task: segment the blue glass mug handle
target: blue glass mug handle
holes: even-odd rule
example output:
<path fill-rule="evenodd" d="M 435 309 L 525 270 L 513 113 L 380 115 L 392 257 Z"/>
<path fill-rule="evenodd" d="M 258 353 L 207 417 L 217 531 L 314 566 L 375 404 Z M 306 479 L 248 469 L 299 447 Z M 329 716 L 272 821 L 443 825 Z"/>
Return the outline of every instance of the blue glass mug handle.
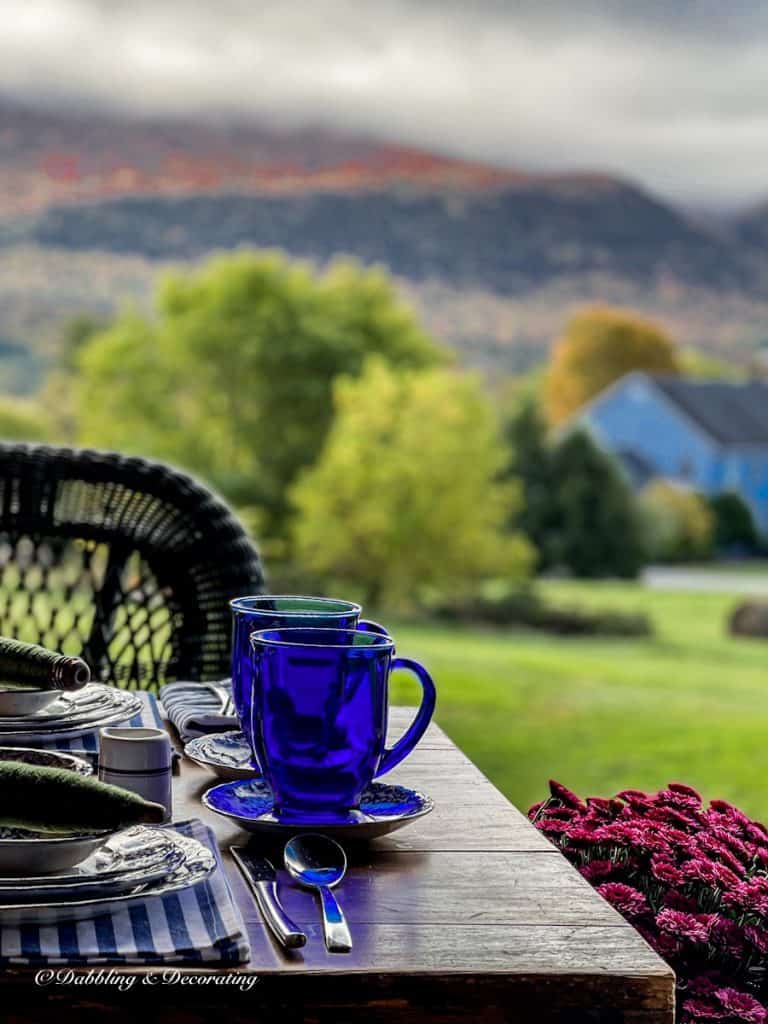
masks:
<path fill-rule="evenodd" d="M 415 718 L 404 734 L 392 748 L 384 751 L 376 777 L 388 772 L 408 756 L 422 737 L 430 722 L 434 711 L 436 700 L 436 691 L 433 681 L 424 667 L 412 659 L 396 657 L 391 662 L 391 671 L 399 669 L 410 671 L 416 676 L 423 689 L 422 701 Z"/>
<path fill-rule="evenodd" d="M 358 621 L 357 630 L 385 636 L 389 636 L 387 629 L 374 621 L 362 619 Z"/>

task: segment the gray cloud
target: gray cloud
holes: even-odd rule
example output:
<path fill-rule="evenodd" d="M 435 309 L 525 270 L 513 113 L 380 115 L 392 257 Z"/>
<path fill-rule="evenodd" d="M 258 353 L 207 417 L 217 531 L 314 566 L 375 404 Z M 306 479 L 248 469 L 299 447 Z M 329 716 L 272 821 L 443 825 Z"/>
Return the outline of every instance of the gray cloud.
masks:
<path fill-rule="evenodd" d="M 518 0 L 261 0 L 5 0 L 0 38 L 0 90 L 26 99 L 100 105 L 137 113 L 258 116 L 289 126 L 310 123 L 374 135 L 513 166 L 606 169 L 630 175 L 675 198 L 733 204 L 746 202 L 768 190 L 768 5 L 744 0 L 643 0 Z"/>

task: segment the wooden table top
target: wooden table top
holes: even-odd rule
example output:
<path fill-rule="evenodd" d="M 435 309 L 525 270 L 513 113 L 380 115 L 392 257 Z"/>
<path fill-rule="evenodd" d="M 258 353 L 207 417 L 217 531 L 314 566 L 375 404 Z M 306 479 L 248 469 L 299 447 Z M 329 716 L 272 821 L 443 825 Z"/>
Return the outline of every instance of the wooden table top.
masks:
<path fill-rule="evenodd" d="M 418 987 L 437 997 L 442 979 L 448 988 L 477 987 L 485 990 L 489 1010 L 501 993 L 509 1009 L 541 992 L 552 1006 L 621 1011 L 635 1020 L 671 1021 L 674 975 L 632 928 L 589 885 L 434 723 L 413 754 L 385 778 L 422 790 L 435 798 L 433 813 L 359 851 L 351 850 L 349 872 L 337 892 L 350 924 L 354 945 L 351 955 L 328 954 L 324 947 L 318 905 L 313 894 L 299 889 L 280 871 L 280 898 L 288 914 L 308 932 L 308 945 L 288 957 L 272 940 L 240 874 L 226 853 L 229 844 L 247 841 L 247 834 L 200 806 L 199 797 L 212 783 L 210 774 L 184 760 L 173 806 L 175 817 L 200 816 L 214 827 L 226 859 L 234 894 L 243 911 L 252 948 L 251 969 L 262 978 L 273 974 L 300 983 L 309 973 L 330 976 L 376 978 L 375 1000 L 418 999 Z M 391 731 L 399 735 L 414 712 L 395 708 L 391 716 Z M 417 1019 L 444 1019 L 424 1014 Z"/>
<path fill-rule="evenodd" d="M 208 772 L 184 759 L 174 792 L 174 819 L 199 817 L 215 828 L 235 897 L 242 910 L 253 954 L 245 969 L 260 979 L 247 995 L 228 989 L 151 988 L 155 1009 L 161 997 L 169 1006 L 163 1019 L 208 1020 L 225 1011 L 227 1022 L 312 1020 L 330 1024 L 359 1021 L 428 1022 L 617 1021 L 669 1024 L 673 1018 L 674 979 L 671 971 L 635 932 L 528 822 L 434 723 L 414 753 L 385 778 L 422 790 L 435 798 L 433 813 L 361 849 L 349 848 L 349 873 L 336 891 L 350 924 L 354 945 L 352 954 L 330 954 L 325 951 L 317 901 L 279 872 L 279 893 L 286 911 L 308 934 L 307 946 L 288 955 L 275 943 L 227 849 L 231 844 L 245 844 L 250 836 L 200 805 L 200 795 L 217 780 Z M 80 1021 L 88 1018 L 87 1007 L 109 1007 L 115 1021 L 114 993 L 90 991 L 88 1006 L 77 1008 Z M 393 709 L 391 728 L 398 735 L 412 715 L 412 709 Z M 142 996 L 139 987 L 120 999 L 133 1015 Z M 262 847 L 280 865 L 280 850 Z M 49 1019 L 37 1011 L 35 1021 Z"/>

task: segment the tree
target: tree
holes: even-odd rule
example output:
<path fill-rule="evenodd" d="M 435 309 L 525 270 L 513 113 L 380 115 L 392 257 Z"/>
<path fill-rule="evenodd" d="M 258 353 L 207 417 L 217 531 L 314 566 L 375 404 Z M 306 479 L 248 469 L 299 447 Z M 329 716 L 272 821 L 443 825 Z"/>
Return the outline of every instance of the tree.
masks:
<path fill-rule="evenodd" d="M 634 370 L 668 373 L 679 373 L 679 365 L 673 344 L 662 330 L 632 313 L 608 307 L 593 307 L 580 312 L 569 321 L 564 334 L 556 343 L 546 378 L 545 401 L 548 420 L 554 425 L 563 423 L 588 401 L 617 379 Z"/>
<path fill-rule="evenodd" d="M 658 561 L 673 562 L 693 561 L 711 557 L 714 529 L 714 516 L 705 499 L 690 489 L 662 479 L 651 480 L 641 493 L 640 504 L 646 538 L 646 547 L 650 556 Z"/>
<path fill-rule="evenodd" d="M 89 313 L 83 313 L 73 317 L 66 322 L 62 330 L 59 349 L 58 362 L 63 370 L 70 372 L 76 369 L 78 354 L 86 342 L 94 335 L 107 328 L 108 322 L 105 318 Z"/>
<path fill-rule="evenodd" d="M 555 447 L 552 454 L 552 472 L 555 488 L 558 522 L 551 541 L 553 559 L 579 577 L 635 577 L 644 563 L 644 543 L 641 522 L 634 504 L 633 495 L 610 456 L 597 446 L 587 432 L 580 430 L 567 434 Z"/>
<path fill-rule="evenodd" d="M 505 529 L 510 510 L 520 499 L 516 484 L 498 480 L 506 457 L 494 413 L 476 378 L 445 369 L 396 372 L 380 359 L 372 359 L 359 379 L 339 379 L 335 389 L 335 419 L 318 463 L 304 473 L 291 494 L 297 508 L 296 553 L 304 565 L 356 591 L 370 604 L 390 603 L 417 604 L 424 588 L 464 591 L 476 581 L 493 576 L 520 579 L 527 575 L 534 553 L 519 533 L 508 533 Z"/>
<path fill-rule="evenodd" d="M 538 553 L 538 569 L 542 570 L 552 566 L 554 555 L 552 548 L 553 532 L 557 528 L 558 515 L 555 480 L 553 474 L 551 447 L 547 437 L 547 431 L 537 401 L 527 396 L 504 424 L 504 434 L 509 450 L 508 476 L 519 481 L 522 487 L 522 499 L 511 518 L 511 525 L 521 530 L 533 544 Z"/>
<path fill-rule="evenodd" d="M 399 300 L 384 273 L 363 270 L 351 263 L 337 263 L 322 275 L 273 253 L 247 252 L 212 260 L 197 272 L 171 274 L 159 286 L 152 320 L 127 310 L 107 329 L 86 340 L 77 357 L 81 441 L 167 458 L 207 477 L 235 503 L 263 507 L 267 533 L 283 532 L 287 510 L 286 492 L 300 470 L 316 461 L 332 418 L 332 383 L 339 374 L 356 375 L 368 355 L 377 353 L 399 367 L 426 367 L 443 359 L 441 351 L 420 328 L 410 308 Z"/>
<path fill-rule="evenodd" d="M 709 498 L 709 506 L 714 518 L 714 545 L 720 551 L 742 553 L 754 553 L 759 545 L 758 535 L 750 508 L 741 496 L 734 492 L 723 492 Z"/>
<path fill-rule="evenodd" d="M 31 401 L 7 397 L 1 397 L 0 402 L 0 440 L 45 441 L 51 438 L 51 425 L 42 407 Z"/>

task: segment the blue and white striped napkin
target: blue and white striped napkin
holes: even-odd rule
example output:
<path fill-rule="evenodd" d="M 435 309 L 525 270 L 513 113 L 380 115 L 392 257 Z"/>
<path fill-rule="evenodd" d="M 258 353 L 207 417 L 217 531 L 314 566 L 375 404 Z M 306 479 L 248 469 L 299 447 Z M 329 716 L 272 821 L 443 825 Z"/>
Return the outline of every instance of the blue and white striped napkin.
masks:
<path fill-rule="evenodd" d="M 117 911 L 88 920 L 50 925 L 3 926 L 0 930 L 0 964 L 96 965 L 101 964 L 179 964 L 209 966 L 229 966 L 248 962 L 250 950 L 242 917 L 233 899 L 213 832 L 197 818 L 172 826 L 179 833 L 199 840 L 211 849 L 217 860 L 216 868 L 206 881 L 176 893 L 128 903 Z"/>
<path fill-rule="evenodd" d="M 226 715 L 220 713 L 224 697 L 231 695 L 231 682 L 228 678 L 214 684 L 208 683 L 177 681 L 167 684 L 160 688 L 160 699 L 170 720 L 178 732 L 181 740 L 185 743 L 194 738 L 209 733 L 235 730 L 240 728 L 236 714 Z"/>

